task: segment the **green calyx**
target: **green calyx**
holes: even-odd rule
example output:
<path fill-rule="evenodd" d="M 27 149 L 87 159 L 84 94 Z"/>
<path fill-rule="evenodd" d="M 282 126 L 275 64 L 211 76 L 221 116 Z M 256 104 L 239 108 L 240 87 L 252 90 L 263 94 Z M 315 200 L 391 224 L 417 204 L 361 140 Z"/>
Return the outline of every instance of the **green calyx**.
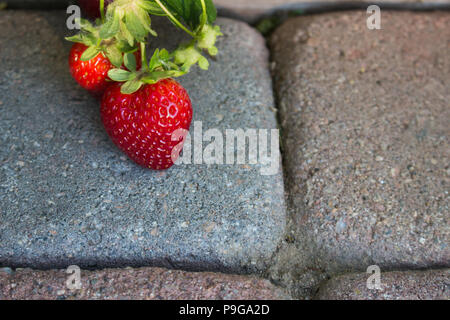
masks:
<path fill-rule="evenodd" d="M 105 17 L 105 23 L 101 26 L 100 33 L 100 37 L 103 39 L 109 39 L 116 36 L 120 39 L 126 40 L 131 47 L 136 43 L 145 41 L 148 34 L 155 36 L 158 34 L 151 27 L 151 21 L 150 14 L 155 15 L 164 15 L 161 9 L 151 1 L 139 0 L 116 0 L 109 5 Z"/>
<path fill-rule="evenodd" d="M 80 33 L 71 37 L 66 37 L 66 40 L 73 42 L 85 44 L 88 47 L 82 55 L 81 58 L 82 61 L 88 61 L 96 57 L 100 53 L 107 57 L 114 66 L 119 67 L 123 64 L 123 54 L 126 52 L 130 52 L 134 51 L 133 45 L 131 47 L 127 42 L 115 37 L 105 40 L 100 37 L 100 26 L 94 26 L 88 21 L 81 18 L 78 22 L 81 27 Z"/>
<path fill-rule="evenodd" d="M 175 51 L 174 55 L 176 64 L 181 65 L 182 71 L 189 72 L 192 66 L 198 63 L 200 68 L 204 70 L 208 70 L 209 66 L 208 60 L 202 55 L 200 50 L 195 47 L 195 45 L 188 45 L 186 46 L 182 46 Z"/>
<path fill-rule="evenodd" d="M 174 53 L 174 62 L 178 65 L 187 73 L 193 65 L 198 64 L 201 69 L 208 70 L 209 66 L 209 61 L 202 55 L 202 51 L 207 51 L 211 56 L 215 56 L 218 54 L 218 50 L 216 46 L 217 37 L 223 35 L 220 30 L 220 26 L 213 26 L 205 23 L 197 32 L 194 39 L 191 43 L 179 46 L 179 47 Z"/>
<path fill-rule="evenodd" d="M 129 53 L 124 55 L 124 64 L 129 71 L 117 68 L 109 71 L 108 74 L 109 78 L 118 82 L 124 82 L 121 88 L 121 92 L 125 94 L 131 94 L 137 91 L 145 84 L 154 84 L 163 79 L 183 76 L 186 72 L 173 62 L 173 55 L 164 49 L 160 50 L 156 49 L 149 63 L 144 65 L 140 70 L 136 69 L 137 62 L 136 62 L 134 54 Z M 145 49 L 141 49 L 141 54 L 145 54 Z"/>
<path fill-rule="evenodd" d="M 202 54 L 205 52 L 213 57 L 218 54 L 216 43 L 218 37 L 222 35 L 220 27 L 213 24 L 217 16 L 217 12 L 212 0 L 116 0 L 109 4 L 105 15 L 101 7 L 102 18 L 97 26 L 92 25 L 89 21 L 82 19 L 78 21 L 82 29 L 78 35 L 66 38 L 70 41 L 84 43 L 88 48 L 80 59 L 87 61 L 102 53 L 107 57 L 116 68 L 107 73 L 112 81 L 124 82 L 121 88 L 122 93 L 127 94 L 133 93 L 140 89 L 143 84 L 153 84 L 165 78 L 179 77 L 189 72 L 192 67 L 197 64 L 202 69 L 207 70 L 209 66 L 208 59 Z M 146 56 L 146 40 L 150 35 L 156 37 L 157 33 L 151 26 L 151 15 L 166 16 L 174 25 L 187 33 L 192 37 L 192 41 L 187 44 L 181 44 L 172 54 L 165 49 L 156 49 L 147 63 Z M 142 57 L 142 69 L 137 71 L 134 53 L 140 47 Z M 121 69 L 123 63 L 129 71 Z"/>
<path fill-rule="evenodd" d="M 217 39 L 218 36 L 222 36 L 223 34 L 220 30 L 220 26 L 214 26 L 207 24 L 205 24 L 202 29 L 199 33 L 198 38 L 198 46 L 200 49 L 207 50 L 210 55 L 213 56 L 217 55 L 218 51 L 217 47 L 215 46 Z"/>

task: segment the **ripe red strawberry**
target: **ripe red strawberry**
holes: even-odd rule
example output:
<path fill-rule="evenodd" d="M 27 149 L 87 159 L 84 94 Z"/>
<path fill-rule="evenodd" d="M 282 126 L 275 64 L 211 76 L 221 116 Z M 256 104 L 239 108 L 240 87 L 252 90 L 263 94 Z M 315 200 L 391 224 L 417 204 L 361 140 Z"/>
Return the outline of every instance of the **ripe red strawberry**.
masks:
<path fill-rule="evenodd" d="M 100 18 L 100 1 L 98 0 L 78 0 L 78 3 L 82 10 L 82 11 L 87 18 L 93 19 Z M 110 3 L 114 1 L 112 0 L 105 0 L 104 3 L 105 10 Z"/>
<path fill-rule="evenodd" d="M 101 104 L 101 115 L 103 123 L 107 132 L 117 146 L 139 165 L 156 170 L 168 169 L 174 164 L 172 160 L 172 152 L 175 147 L 180 145 L 182 138 L 177 141 L 172 141 L 172 134 L 179 129 L 189 130 L 192 119 L 192 107 L 190 99 L 186 91 L 179 83 L 172 79 L 165 79 L 153 84 L 146 84 L 133 94 L 121 94 L 121 83 L 115 83 L 108 87 L 103 96 Z"/>
<path fill-rule="evenodd" d="M 108 76 L 108 71 L 115 68 L 109 60 L 101 53 L 100 53 L 94 58 L 88 61 L 81 61 L 81 56 L 88 47 L 86 45 L 79 43 L 75 43 L 72 47 L 69 57 L 69 64 L 71 73 L 74 78 L 81 86 L 95 95 L 101 95 L 110 84 Z M 142 65 L 140 51 L 136 51 L 135 55 L 137 63 L 137 69 L 140 69 Z"/>
<path fill-rule="evenodd" d="M 86 45 L 79 43 L 75 43 L 72 47 L 69 57 L 69 64 L 71 73 L 75 80 L 85 89 L 93 93 L 100 93 L 104 91 L 108 85 L 107 78 L 108 80 L 108 71 L 114 67 L 108 59 L 101 53 L 100 53 L 94 58 L 88 61 L 81 61 L 81 56 L 88 47 Z"/>

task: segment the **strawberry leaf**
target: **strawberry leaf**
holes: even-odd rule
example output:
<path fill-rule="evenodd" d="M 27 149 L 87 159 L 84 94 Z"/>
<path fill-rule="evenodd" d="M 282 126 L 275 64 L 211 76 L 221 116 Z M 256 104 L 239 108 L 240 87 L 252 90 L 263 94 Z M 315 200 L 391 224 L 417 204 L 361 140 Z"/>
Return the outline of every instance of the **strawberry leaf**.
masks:
<path fill-rule="evenodd" d="M 177 18 L 181 18 L 192 30 L 196 30 L 201 24 L 201 20 L 203 13 L 202 5 L 200 0 L 160 0 Z M 212 1 L 213 0 L 204 0 L 206 8 L 207 18 L 207 22 L 212 23 L 216 20 L 217 16 L 217 11 Z"/>
<path fill-rule="evenodd" d="M 80 28 L 81 28 L 79 33 L 75 35 L 70 37 L 66 37 L 66 40 L 73 42 L 80 43 L 82 43 L 89 47 L 92 46 L 96 46 L 100 41 L 98 37 L 99 29 L 98 27 L 94 27 L 89 21 L 82 19 L 77 19 L 78 24 L 79 22 Z"/>
<path fill-rule="evenodd" d="M 206 70 L 209 68 L 209 63 L 207 59 L 201 54 L 200 50 L 193 45 L 183 46 L 182 44 L 174 53 L 175 62 L 177 65 L 181 65 L 181 69 L 186 72 L 190 71 L 191 67 L 198 63 L 201 69 Z"/>
<path fill-rule="evenodd" d="M 160 15 L 163 13 L 162 9 L 150 0 L 114 0 L 108 7 L 106 17 L 106 21 L 101 30 L 100 35 L 104 40 L 114 36 L 122 40 L 126 40 L 131 47 L 137 42 L 144 42 L 148 34 L 149 33 L 156 37 L 157 33 L 151 28 L 151 20 L 149 13 L 153 13 Z"/>
<path fill-rule="evenodd" d="M 108 74 L 109 78 L 114 81 L 121 82 L 129 81 L 130 80 L 134 79 L 136 75 L 134 73 L 121 69 L 113 69 L 108 72 Z"/>
<path fill-rule="evenodd" d="M 137 65 L 135 55 L 132 53 L 125 53 L 123 59 L 124 57 L 124 63 L 126 68 L 131 71 L 136 71 Z"/>
<path fill-rule="evenodd" d="M 163 50 L 156 49 L 153 55 L 150 60 L 149 65 L 149 69 L 150 71 L 154 71 L 156 69 L 161 69 L 161 68 L 166 70 L 169 69 L 169 70 L 174 68 L 178 69 L 178 68 L 175 64 L 171 63 L 170 59 L 172 58 L 168 51 L 165 49 L 161 49 Z"/>
<path fill-rule="evenodd" d="M 96 30 L 96 29 L 91 23 L 89 20 L 81 18 L 77 18 L 75 21 L 80 27 L 80 29 L 90 32 L 95 32 Z"/>
<path fill-rule="evenodd" d="M 156 3 L 148 1 L 144 1 L 146 2 L 139 3 L 139 6 L 145 10 L 151 15 L 162 16 L 166 16 L 165 12 L 159 7 Z"/>
<path fill-rule="evenodd" d="M 109 14 L 105 23 L 101 28 L 100 30 L 100 34 L 99 34 L 102 39 L 109 39 L 113 37 L 119 32 L 120 26 L 120 16 L 118 12 L 116 11 L 112 11 L 112 14 Z"/>
<path fill-rule="evenodd" d="M 128 30 L 135 40 L 139 42 L 143 42 L 148 32 L 146 25 L 148 26 L 150 22 L 144 22 L 132 11 L 126 13 L 125 18 L 125 24 Z"/>
<path fill-rule="evenodd" d="M 104 49 L 104 52 L 106 56 L 115 67 L 120 68 L 123 62 L 123 57 L 122 53 L 117 46 L 109 46 Z"/>
<path fill-rule="evenodd" d="M 198 36 L 198 42 L 197 44 L 200 49 L 207 50 L 210 55 L 214 56 L 218 54 L 218 50 L 216 46 L 215 46 L 217 39 L 218 36 L 222 36 L 223 35 L 221 31 L 219 26 L 204 25 L 202 29 L 202 30 L 199 31 Z"/>
<path fill-rule="evenodd" d="M 124 94 L 132 94 L 139 90 L 144 83 L 135 79 L 134 79 L 124 83 L 121 88 L 121 92 Z"/>
<path fill-rule="evenodd" d="M 137 48 L 134 46 L 128 45 L 130 44 L 126 41 L 122 41 L 124 40 L 117 42 L 117 45 L 120 51 L 126 53 L 131 53 L 137 51 Z"/>
<path fill-rule="evenodd" d="M 185 71 L 177 70 L 169 70 L 167 71 L 155 71 L 148 74 L 141 79 L 142 82 L 149 84 L 154 84 L 163 79 L 178 77 L 185 75 L 186 73 Z"/>
<path fill-rule="evenodd" d="M 200 57 L 199 58 L 198 63 L 199 67 L 203 70 L 208 70 L 210 65 L 208 60 L 204 57 L 202 56 Z"/>
<path fill-rule="evenodd" d="M 134 46 L 134 41 L 135 43 L 133 36 L 129 31 L 127 28 L 123 27 L 123 22 L 121 22 L 121 26 L 119 34 L 119 37 L 126 40 L 129 46 Z"/>
<path fill-rule="evenodd" d="M 76 34 L 76 35 L 68 37 L 65 37 L 66 40 L 72 42 L 79 43 L 83 43 L 84 40 L 81 34 Z"/>
<path fill-rule="evenodd" d="M 80 59 L 82 61 L 88 61 L 96 57 L 101 51 L 101 49 L 95 46 L 90 46 L 92 47 L 89 47 L 85 50 Z"/>

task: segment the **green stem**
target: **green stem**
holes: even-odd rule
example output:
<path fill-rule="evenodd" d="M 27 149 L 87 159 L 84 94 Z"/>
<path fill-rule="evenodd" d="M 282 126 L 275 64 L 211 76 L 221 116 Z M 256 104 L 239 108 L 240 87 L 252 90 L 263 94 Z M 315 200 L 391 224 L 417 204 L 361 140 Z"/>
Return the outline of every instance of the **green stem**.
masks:
<path fill-rule="evenodd" d="M 168 16 L 176 25 L 193 37 L 195 37 L 195 34 L 188 29 L 172 15 L 172 13 L 159 1 L 161 0 L 155 0 L 155 1 L 160 7 Z"/>
<path fill-rule="evenodd" d="M 204 0 L 201 0 L 202 10 L 202 18 L 199 30 L 202 30 L 204 26 L 207 22 L 208 18 L 206 9 L 206 5 Z"/>
<path fill-rule="evenodd" d="M 103 24 L 105 20 L 104 4 L 104 0 L 100 0 L 100 10 L 101 20 Z"/>
<path fill-rule="evenodd" d="M 149 71 L 149 67 L 147 63 L 146 50 L 146 46 L 145 42 L 140 42 L 141 55 L 142 67 L 143 68 L 145 68 L 145 70 Z"/>

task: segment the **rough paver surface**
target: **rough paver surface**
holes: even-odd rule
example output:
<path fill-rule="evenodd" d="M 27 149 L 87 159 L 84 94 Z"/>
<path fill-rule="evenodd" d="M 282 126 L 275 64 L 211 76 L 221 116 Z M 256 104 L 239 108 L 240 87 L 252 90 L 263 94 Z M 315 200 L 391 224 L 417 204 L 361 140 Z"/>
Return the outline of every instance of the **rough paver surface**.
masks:
<path fill-rule="evenodd" d="M 450 266 L 449 194 L 450 170 L 449 120 L 450 116 L 450 13 L 382 13 L 382 30 L 369 30 L 366 26 L 366 15 L 363 11 L 312 16 L 290 20 L 278 29 L 270 40 L 274 60 L 272 65 L 283 133 L 283 149 L 286 186 L 289 197 L 288 205 L 292 226 L 290 255 L 284 258 L 299 270 L 315 269 L 331 273 L 344 270 L 365 270 L 369 265 L 376 264 L 384 271 L 396 269 L 440 267 Z"/>
<path fill-rule="evenodd" d="M 301 14 L 320 11 L 325 12 L 336 11 L 342 9 L 359 9 L 363 10 L 375 3 L 374 1 L 362 0 L 214 0 L 214 1 L 222 13 L 234 15 L 251 23 L 257 22 L 262 18 L 271 18 L 273 14 L 283 12 L 290 12 L 290 15 Z M 426 7 L 432 5 L 442 7 L 450 4 L 450 0 L 380 0 L 375 2 L 378 5 L 387 7 L 408 8 Z"/>
<path fill-rule="evenodd" d="M 214 2 L 217 6 L 243 13 L 248 15 L 259 14 L 270 11 L 277 8 L 300 8 L 303 4 L 306 8 L 308 4 L 313 4 L 320 3 L 326 6 L 326 3 L 337 3 L 341 2 L 341 6 L 344 6 L 349 3 L 365 3 L 370 4 L 374 2 L 359 0 L 285 0 L 255 0 L 251 1 L 245 0 L 214 0 Z M 409 4 L 414 3 L 448 3 L 448 0 L 381 0 L 376 3 L 405 3 Z"/>
<path fill-rule="evenodd" d="M 86 267 L 157 266 L 204 271 L 256 272 L 265 270 L 285 230 L 284 192 L 281 169 L 274 175 L 261 175 L 261 169 L 267 165 L 182 165 L 163 172 L 155 172 L 141 168 L 125 157 L 113 144 L 105 133 L 100 120 L 99 103 L 76 85 L 68 70 L 67 59 L 70 46 L 63 38 L 66 33 L 64 12 L 0 11 L 0 88 L 3 93 L 0 97 L 0 164 L 0 265 L 12 267 L 63 268 L 73 264 Z M 274 104 L 268 65 L 268 54 L 263 38 L 246 24 L 226 19 L 218 19 L 225 35 L 219 42 L 220 53 L 208 72 L 196 70 L 180 81 L 190 94 L 194 110 L 194 121 L 202 122 L 203 130 L 216 128 L 224 134 L 226 129 L 276 129 Z M 170 39 L 169 48 L 180 40 L 170 25 L 154 22 L 161 39 Z"/>
<path fill-rule="evenodd" d="M 287 6 L 297 3 L 334 2 L 365 2 L 369 3 L 371 1 L 357 0 L 310 0 L 306 1 L 296 0 L 255 0 L 251 1 L 245 0 L 213 0 L 216 5 L 228 8 L 238 9 L 265 10 L 271 9 L 271 8 Z M 6 0 L 5 2 L 11 6 L 16 7 L 31 7 L 48 6 L 54 4 L 69 3 L 76 3 L 76 0 Z M 449 1 L 447 0 L 380 0 L 379 3 L 385 2 L 390 3 L 388 2 L 421 3 L 425 2 L 444 3 Z"/>
<path fill-rule="evenodd" d="M 328 300 L 450 300 L 450 269 L 444 270 L 420 271 L 396 272 L 381 273 L 379 288 L 368 289 L 367 282 L 369 275 L 364 273 L 339 276 L 325 283 L 320 289 L 315 299 Z"/>
<path fill-rule="evenodd" d="M 42 9 L 46 9 L 50 8 L 57 7 L 61 9 L 66 6 L 72 3 L 76 3 L 73 1 L 67 0 L 69 1 L 61 0 L 5 0 L 7 1 L 2 1 L 7 4 L 7 8 L 18 9 L 37 9 L 41 8 Z"/>
<path fill-rule="evenodd" d="M 222 14 L 229 16 L 237 17 L 253 23 L 262 17 L 266 17 L 280 9 L 287 10 L 297 13 L 301 13 L 308 10 L 321 8 L 323 10 L 336 10 L 343 7 L 348 9 L 352 6 L 358 6 L 362 4 L 362 10 L 366 4 L 368 6 L 374 3 L 370 1 L 358 0 L 278 0 L 213 0 L 216 5 Z M 8 8 L 17 9 L 63 9 L 72 4 L 77 2 L 73 0 L 7 0 Z M 433 4 L 442 5 L 450 4 L 450 0 L 378 0 L 377 4 L 385 4 L 412 5 L 412 6 Z"/>
<path fill-rule="evenodd" d="M 73 271 L 69 274 L 64 270 L 37 271 L 26 269 L 14 271 L 8 268 L 2 268 L 0 272 L 0 300 L 8 299 L 15 300 L 75 300 L 125 300 L 230 300 L 284 300 L 289 298 L 282 290 L 272 285 L 269 281 L 253 277 L 220 274 L 214 273 L 193 273 L 156 268 L 124 269 L 108 269 L 100 271 L 80 271 L 81 287 L 75 287 L 75 281 L 76 277 L 72 277 Z"/>

